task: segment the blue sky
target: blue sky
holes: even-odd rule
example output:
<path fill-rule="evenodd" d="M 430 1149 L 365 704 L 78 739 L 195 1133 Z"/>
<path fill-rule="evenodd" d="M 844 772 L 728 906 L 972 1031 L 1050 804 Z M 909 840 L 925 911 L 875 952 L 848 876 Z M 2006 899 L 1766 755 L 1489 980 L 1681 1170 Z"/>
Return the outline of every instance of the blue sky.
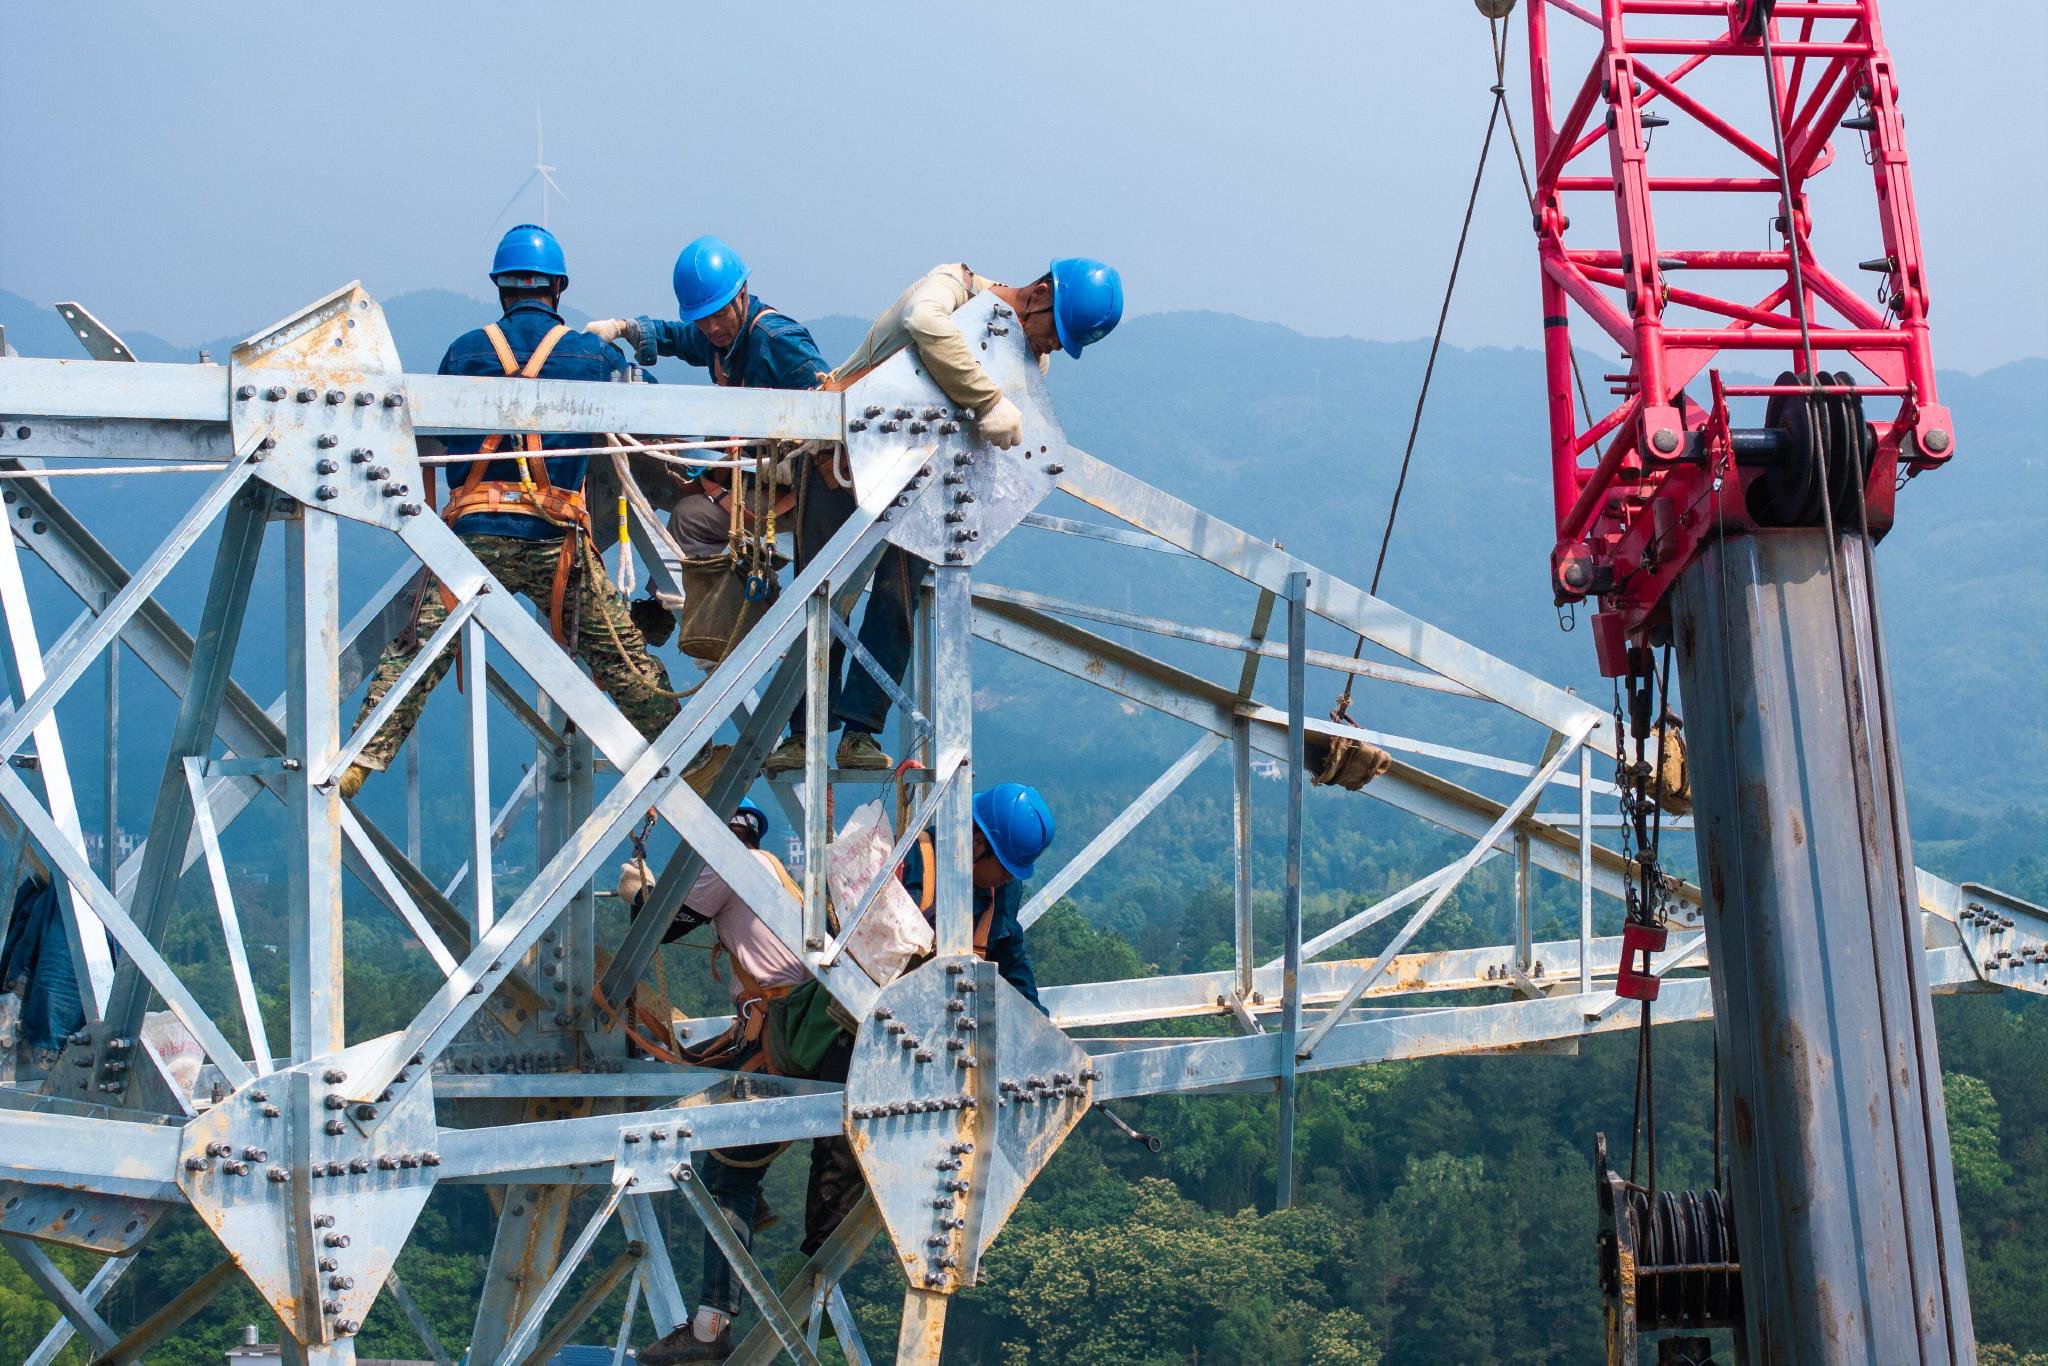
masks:
<path fill-rule="evenodd" d="M 42 300 L 79 297 L 114 323 L 190 340 L 263 324 L 353 276 L 381 295 L 436 285 L 479 293 L 495 231 L 540 211 L 536 192 L 492 220 L 533 163 L 537 112 L 564 191 L 549 213 L 571 256 L 573 304 L 594 313 L 664 311 L 674 250 L 697 232 L 720 231 L 754 264 L 760 294 L 794 314 L 873 313 L 934 261 L 963 258 L 998 278 L 1027 279 L 1053 254 L 1097 254 L 1123 267 L 1133 312 L 1212 307 L 1320 333 L 1395 340 L 1429 333 L 1490 98 L 1486 26 L 1466 0 L 1413 3 L 1180 4 L 543 5 L 537 4 L 159 5 L 115 2 L 0 8 L 0 47 L 10 56 L 0 143 L 0 286 Z M 1979 0 L 1889 0 L 1885 19 L 1902 86 L 1933 287 L 1938 361 L 1970 370 L 2048 351 L 2039 226 L 2048 215 L 2048 138 L 2032 87 L 2048 64 L 2048 6 Z M 1449 335 L 1460 344 L 1534 345 L 1539 316 L 1526 220 L 1504 155 L 1492 168 Z M 1866 173 L 1848 157 L 1822 179 L 1823 249 L 1848 263 L 1878 254 Z M 1764 208 L 1751 202 L 1720 239 L 1688 241 L 1677 211 L 1659 225 L 1666 245 L 1762 245 Z M 1528 94 L 1518 14 L 1508 80 L 1525 138 Z M 1589 200 L 1574 214 L 1591 231 L 1606 207 Z"/>

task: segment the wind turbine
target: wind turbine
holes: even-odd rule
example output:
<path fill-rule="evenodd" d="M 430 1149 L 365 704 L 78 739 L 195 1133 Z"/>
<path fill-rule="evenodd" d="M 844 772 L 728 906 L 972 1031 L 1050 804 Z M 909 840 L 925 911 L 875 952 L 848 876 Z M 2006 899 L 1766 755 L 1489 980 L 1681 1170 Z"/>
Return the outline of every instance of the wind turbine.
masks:
<path fill-rule="evenodd" d="M 542 208 L 539 222 L 542 227 L 548 227 L 550 189 L 566 201 L 568 197 L 552 176 L 557 168 L 545 162 L 544 135 L 539 107 L 536 105 L 536 160 L 530 173 L 517 187 L 493 222 L 493 229 L 500 223 L 522 194 L 538 179 L 541 186 Z"/>

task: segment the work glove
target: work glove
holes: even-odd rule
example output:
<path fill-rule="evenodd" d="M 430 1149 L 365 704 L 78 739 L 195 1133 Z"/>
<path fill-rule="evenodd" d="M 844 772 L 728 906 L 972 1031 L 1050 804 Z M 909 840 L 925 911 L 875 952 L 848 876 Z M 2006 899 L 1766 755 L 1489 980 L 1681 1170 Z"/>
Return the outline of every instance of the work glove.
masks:
<path fill-rule="evenodd" d="M 636 858 L 621 865 L 616 886 L 616 892 L 620 899 L 631 905 L 635 904 L 644 893 L 652 891 L 655 881 L 644 859 Z"/>
<path fill-rule="evenodd" d="M 979 420 L 979 429 L 983 438 L 998 449 L 1010 449 L 1022 441 L 1022 414 L 1016 405 L 1006 397 L 1001 397 Z"/>
<path fill-rule="evenodd" d="M 586 324 L 583 330 L 608 343 L 624 339 L 637 348 L 639 342 L 639 327 L 633 319 L 596 319 Z"/>

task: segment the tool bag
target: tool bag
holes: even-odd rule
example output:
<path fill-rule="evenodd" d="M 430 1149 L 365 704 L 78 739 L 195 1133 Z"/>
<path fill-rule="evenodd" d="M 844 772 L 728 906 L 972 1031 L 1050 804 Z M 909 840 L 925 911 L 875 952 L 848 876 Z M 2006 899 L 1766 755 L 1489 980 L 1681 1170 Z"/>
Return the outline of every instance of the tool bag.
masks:
<path fill-rule="evenodd" d="M 1352 737 L 1310 732 L 1305 736 L 1304 761 L 1312 784 L 1318 786 L 1334 785 L 1356 792 L 1392 767 L 1392 757 L 1384 750 Z"/>
<path fill-rule="evenodd" d="M 715 557 L 683 560 L 684 599 L 677 648 L 703 663 L 714 665 L 721 661 L 766 611 L 776 594 L 752 601 L 745 597 L 746 582 L 730 550 Z"/>

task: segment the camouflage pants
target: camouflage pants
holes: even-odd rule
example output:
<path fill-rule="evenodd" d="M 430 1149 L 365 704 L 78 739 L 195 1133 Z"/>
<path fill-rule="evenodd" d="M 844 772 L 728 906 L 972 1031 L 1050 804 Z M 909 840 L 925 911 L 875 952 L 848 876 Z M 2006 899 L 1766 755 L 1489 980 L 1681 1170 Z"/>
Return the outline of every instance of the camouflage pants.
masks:
<path fill-rule="evenodd" d="M 602 562 L 585 543 L 582 570 L 575 575 L 564 608 L 565 622 L 577 603 L 580 623 L 575 654 L 590 666 L 594 679 L 642 734 L 652 740 L 680 710 L 664 666 L 652 657 Z M 462 536 L 464 543 L 504 588 L 524 595 L 546 609 L 551 599 L 560 541 L 485 535 Z M 380 659 L 355 722 L 358 727 L 387 693 L 447 613 L 436 584 L 428 584 L 414 628 L 388 645 Z M 360 754 L 357 762 L 380 771 L 386 768 L 418 720 L 430 692 L 447 673 L 456 652 L 444 651 Z M 467 686 L 483 687 L 481 679 L 470 677 Z"/>

